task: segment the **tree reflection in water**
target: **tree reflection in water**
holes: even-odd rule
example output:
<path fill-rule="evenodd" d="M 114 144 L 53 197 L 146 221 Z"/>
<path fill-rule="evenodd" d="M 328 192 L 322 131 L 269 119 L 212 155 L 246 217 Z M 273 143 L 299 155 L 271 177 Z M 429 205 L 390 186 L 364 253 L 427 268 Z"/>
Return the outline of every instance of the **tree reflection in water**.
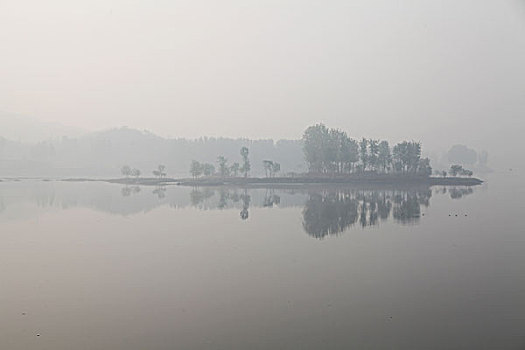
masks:
<path fill-rule="evenodd" d="M 463 197 L 471 194 L 474 193 L 474 189 L 471 187 L 441 187 L 434 189 L 435 193 L 444 194 L 449 193 L 451 199 L 459 199 Z"/>
<path fill-rule="evenodd" d="M 403 191 L 394 190 L 388 191 L 358 191 L 348 190 L 324 193 L 311 193 L 305 204 L 303 211 L 303 228 L 310 235 L 317 238 L 322 238 L 326 236 L 339 234 L 358 222 L 361 227 L 377 225 L 380 220 L 386 220 L 392 214 L 395 221 L 404 224 L 415 223 L 420 219 L 421 205 L 428 206 L 432 192 L 428 189 L 424 190 L 416 191 L 407 190 Z"/>
<path fill-rule="evenodd" d="M 243 207 L 240 213 L 240 216 L 242 220 L 244 220 L 248 219 L 249 215 L 248 209 L 249 207 L 251 198 L 249 194 L 248 196 L 248 192 L 246 188 L 241 196 L 241 198 L 243 205 Z"/>
<path fill-rule="evenodd" d="M 127 197 L 133 194 L 139 193 L 141 190 L 142 189 L 138 186 L 129 186 L 127 185 L 121 189 L 121 195 L 125 197 Z"/>
<path fill-rule="evenodd" d="M 303 227 L 306 232 L 312 236 L 320 238 L 329 235 L 337 234 L 343 231 L 348 227 L 355 223 L 360 216 L 357 210 L 364 210 L 359 205 L 359 201 L 348 194 L 343 192 L 324 193 L 311 193 L 305 204 L 303 211 Z"/>
<path fill-rule="evenodd" d="M 202 190 L 195 188 L 194 187 L 190 193 L 190 201 L 192 206 L 196 207 L 200 207 L 204 201 L 205 201 L 213 196 L 215 192 L 213 190 L 206 188 Z"/>
<path fill-rule="evenodd" d="M 453 199 L 459 199 L 465 196 L 469 195 L 473 193 L 473 189 L 469 187 L 463 188 L 458 188 L 454 187 L 449 189 L 450 198 Z"/>
<path fill-rule="evenodd" d="M 230 189 L 226 188 L 193 190 L 190 195 L 192 205 L 219 209 L 236 207 L 241 208 L 240 215 L 242 220 L 248 219 L 250 205 L 268 208 L 281 204 L 282 195 L 286 194 L 287 201 L 292 196 L 299 195 L 305 198 L 304 206 L 302 212 L 302 225 L 307 234 L 317 238 L 340 234 L 352 226 L 357 225 L 363 228 L 374 226 L 392 217 L 394 221 L 400 224 L 414 224 L 420 220 L 421 207 L 429 207 L 432 191 L 429 187 L 418 188 L 373 190 L 352 188 L 344 189 L 289 191 L 284 190 L 279 196 L 274 189 L 252 190 L 255 197 L 250 196 L 248 189 L 243 189 L 239 196 L 238 189 Z M 435 190 L 437 194 L 448 193 L 440 188 Z M 468 188 L 461 194 L 472 193 L 473 189 Z M 447 189 L 451 196 L 457 189 Z M 207 200 L 218 193 L 215 201 Z M 254 197 L 256 202 L 252 203 Z"/>
<path fill-rule="evenodd" d="M 280 203 L 280 196 L 275 194 L 275 190 L 273 189 L 266 189 L 263 205 L 263 207 L 272 207 L 275 205 L 279 205 Z"/>
<path fill-rule="evenodd" d="M 159 198 L 157 199 L 161 199 L 165 198 L 166 192 L 166 186 L 164 185 L 159 185 L 155 187 L 155 189 L 151 192 L 154 194 Z"/>

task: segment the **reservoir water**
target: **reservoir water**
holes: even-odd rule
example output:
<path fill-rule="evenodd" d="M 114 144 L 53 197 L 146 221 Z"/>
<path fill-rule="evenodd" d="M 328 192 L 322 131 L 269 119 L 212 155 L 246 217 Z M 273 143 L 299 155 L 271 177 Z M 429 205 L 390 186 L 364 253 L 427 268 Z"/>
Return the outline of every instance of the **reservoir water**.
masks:
<path fill-rule="evenodd" d="M 525 343 L 525 224 L 523 220 L 525 189 L 518 171 L 488 175 L 486 184 L 472 188 L 462 187 L 325 187 L 261 189 L 126 186 L 101 182 L 72 182 L 4 179 L 0 185 L 0 348 L 13 350 L 126 349 L 524 349 Z"/>

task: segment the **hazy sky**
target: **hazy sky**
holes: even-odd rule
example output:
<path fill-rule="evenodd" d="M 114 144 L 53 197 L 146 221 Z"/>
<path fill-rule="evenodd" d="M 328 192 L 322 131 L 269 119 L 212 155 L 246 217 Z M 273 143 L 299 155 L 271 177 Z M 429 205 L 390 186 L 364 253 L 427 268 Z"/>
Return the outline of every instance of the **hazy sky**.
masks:
<path fill-rule="evenodd" d="M 0 0 L 0 110 L 87 129 L 98 129 L 124 125 L 153 131 L 165 136 L 192 137 L 207 135 L 288 138 L 299 138 L 304 128 L 317 121 L 345 129 L 355 136 L 422 139 L 434 144 L 446 137 L 451 142 L 463 139 L 472 144 L 484 144 L 493 133 L 513 132 L 516 136 L 524 130 L 525 92 L 525 6 L 522 0 L 349 0 L 315 1 L 298 0 L 146 1 Z"/>

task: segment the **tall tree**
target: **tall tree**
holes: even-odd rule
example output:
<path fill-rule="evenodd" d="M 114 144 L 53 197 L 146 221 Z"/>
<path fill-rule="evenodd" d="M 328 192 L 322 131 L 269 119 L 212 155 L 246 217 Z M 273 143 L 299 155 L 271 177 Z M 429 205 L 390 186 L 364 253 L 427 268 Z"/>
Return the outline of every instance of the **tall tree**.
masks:
<path fill-rule="evenodd" d="M 142 172 L 138 169 L 135 168 L 131 170 L 131 176 L 134 176 L 136 178 L 140 177 L 141 173 Z"/>
<path fill-rule="evenodd" d="M 132 171 L 130 167 L 131 166 L 126 165 L 124 166 L 122 166 L 121 171 L 122 175 L 123 175 L 127 178 L 131 175 L 131 171 Z"/>
<path fill-rule="evenodd" d="M 263 160 L 263 167 L 265 171 L 265 176 L 267 177 L 271 177 L 273 166 L 273 161 L 269 160 Z"/>
<path fill-rule="evenodd" d="M 316 124 L 316 125 L 308 127 L 305 131 L 302 138 L 303 142 L 303 149 L 306 161 L 310 172 L 319 173 L 324 172 L 325 157 L 326 153 L 325 149 L 329 138 L 329 131 L 324 124 Z"/>
<path fill-rule="evenodd" d="M 227 165 L 227 159 L 223 156 L 219 156 L 217 159 L 218 165 L 219 163 L 219 173 L 221 177 L 225 177 L 229 175 L 229 168 Z"/>
<path fill-rule="evenodd" d="M 202 165 L 202 171 L 204 176 L 212 176 L 215 172 L 215 168 L 212 164 L 208 163 L 206 163 Z"/>
<path fill-rule="evenodd" d="M 417 172 L 420 164 L 421 154 L 421 144 L 418 142 L 410 142 L 408 143 L 409 147 L 409 158 L 408 163 L 409 171 L 413 173 Z"/>
<path fill-rule="evenodd" d="M 340 160 L 342 164 L 342 172 L 352 172 L 354 165 L 359 159 L 359 147 L 356 141 L 350 138 L 344 132 L 341 139 L 340 150 Z"/>
<path fill-rule="evenodd" d="M 368 160 L 371 167 L 372 168 L 376 170 L 379 168 L 378 160 L 379 158 L 379 142 L 380 141 L 371 139 L 368 141 L 369 147 L 369 153 Z"/>
<path fill-rule="evenodd" d="M 240 164 L 236 162 L 235 163 L 234 162 L 230 168 L 230 171 L 233 176 L 237 177 L 240 170 Z"/>
<path fill-rule="evenodd" d="M 272 167 L 272 172 L 274 177 L 275 175 L 275 174 L 281 170 L 281 167 L 279 163 L 275 162 L 273 162 Z"/>
<path fill-rule="evenodd" d="M 456 176 L 462 172 L 464 170 L 462 166 L 460 165 L 452 165 L 449 172 L 452 176 Z"/>
<path fill-rule="evenodd" d="M 166 176 L 166 172 L 165 171 L 166 167 L 163 165 L 158 165 L 158 168 L 157 169 L 159 173 L 159 177 L 162 178 Z"/>
<path fill-rule="evenodd" d="M 391 158 L 392 158 L 390 149 L 389 144 L 387 141 L 381 141 L 379 144 L 378 163 L 380 167 L 381 167 L 383 172 L 387 172 L 388 168 L 389 167 L 392 160 Z"/>
<path fill-rule="evenodd" d="M 424 158 L 419 160 L 419 163 L 417 171 L 419 175 L 428 176 L 430 176 L 432 173 L 432 168 L 430 164 L 430 159 L 428 158 Z"/>
<path fill-rule="evenodd" d="M 247 147 L 242 147 L 240 151 L 240 153 L 243 159 L 243 163 L 241 168 L 241 172 L 244 173 L 244 177 L 247 178 L 248 176 L 248 174 L 251 168 L 250 162 L 248 157 L 249 155 L 249 151 Z"/>
<path fill-rule="evenodd" d="M 336 129 L 329 129 L 326 139 L 323 143 L 323 166 L 325 171 L 330 173 L 334 173 L 339 172 L 340 168 L 339 168 L 341 156 L 340 155 L 340 146 L 343 134 L 342 132 Z"/>
<path fill-rule="evenodd" d="M 203 170 L 202 167 L 201 163 L 195 160 L 192 160 L 190 168 L 190 172 L 192 176 L 194 179 L 201 175 Z"/>
<path fill-rule="evenodd" d="M 406 173 L 416 173 L 420 162 L 421 152 L 421 144 L 418 142 L 410 142 L 404 141 L 394 146 L 393 152 L 394 162 L 394 166 L 396 170 Z"/>
<path fill-rule="evenodd" d="M 368 150 L 367 152 L 368 146 L 368 140 L 364 138 L 363 138 L 359 144 L 360 150 L 360 157 L 363 169 L 365 172 L 368 164 Z"/>

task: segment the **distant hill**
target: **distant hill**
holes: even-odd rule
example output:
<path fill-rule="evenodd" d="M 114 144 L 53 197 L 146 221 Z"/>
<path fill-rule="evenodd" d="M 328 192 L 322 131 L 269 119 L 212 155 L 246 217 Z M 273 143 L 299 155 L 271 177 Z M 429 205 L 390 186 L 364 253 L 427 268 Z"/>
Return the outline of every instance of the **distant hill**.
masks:
<path fill-rule="evenodd" d="M 193 159 L 216 164 L 217 157 L 221 155 L 226 157 L 231 165 L 234 162 L 241 162 L 240 149 L 244 146 L 249 148 L 253 175 L 265 174 L 261 161 L 268 159 L 281 163 L 282 173 L 306 171 L 301 140 L 256 140 L 223 138 L 177 139 L 168 139 L 148 132 L 125 127 L 98 132 L 86 133 L 78 137 L 56 137 L 37 142 L 22 142 L 5 137 L 0 137 L 0 176 L 55 177 L 69 177 L 73 176 L 90 177 L 114 177 L 120 175 L 120 168 L 125 165 L 140 169 L 144 176 L 151 176 L 151 171 L 161 164 L 166 166 L 169 176 L 176 177 L 187 177 L 190 164 Z"/>
<path fill-rule="evenodd" d="M 42 122 L 34 118 L 22 115 L 0 111 L 0 136 L 15 141 L 30 143 L 35 143 L 63 136 L 76 137 L 80 136 L 86 133 L 87 131 L 77 128 L 67 126 L 57 123 L 52 123 Z"/>

